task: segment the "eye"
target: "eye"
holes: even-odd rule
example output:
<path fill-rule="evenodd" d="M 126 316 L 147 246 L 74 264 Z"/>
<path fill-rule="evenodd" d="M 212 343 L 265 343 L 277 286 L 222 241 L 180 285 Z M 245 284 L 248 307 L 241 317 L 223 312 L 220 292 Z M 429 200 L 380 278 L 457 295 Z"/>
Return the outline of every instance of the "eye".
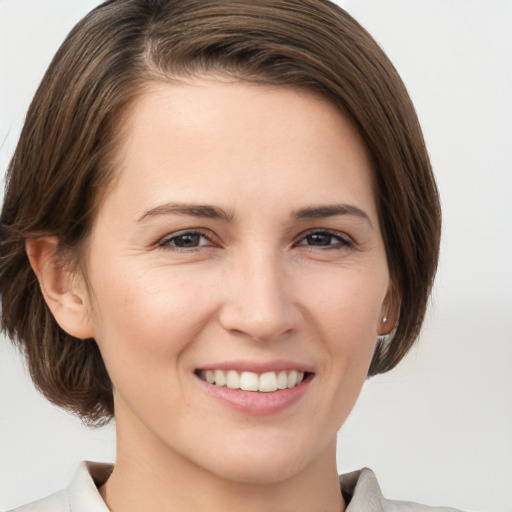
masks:
<path fill-rule="evenodd" d="M 200 232 L 190 231 L 183 232 L 167 237 L 159 242 L 159 246 L 182 249 L 194 249 L 203 246 L 210 246 L 213 244 L 207 236 Z"/>
<path fill-rule="evenodd" d="M 313 247 L 330 248 L 341 248 L 351 246 L 352 242 L 346 234 L 342 233 L 325 230 L 316 230 L 308 233 L 301 239 L 297 245 L 304 245 Z"/>

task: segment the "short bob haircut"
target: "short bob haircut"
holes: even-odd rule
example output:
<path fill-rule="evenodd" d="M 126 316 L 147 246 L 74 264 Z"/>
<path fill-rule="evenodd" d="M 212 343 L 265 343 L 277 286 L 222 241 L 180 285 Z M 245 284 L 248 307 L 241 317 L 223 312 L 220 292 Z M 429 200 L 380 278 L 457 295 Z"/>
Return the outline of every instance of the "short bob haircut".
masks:
<path fill-rule="evenodd" d="M 0 288 L 2 303 L 1 328 L 23 348 L 34 383 L 50 401 L 80 416 L 88 425 L 103 424 L 114 416 L 112 384 L 94 339 L 75 339 L 60 328 L 47 307 L 25 251 L 26 239 L 57 235 L 59 243 L 55 257 L 78 267 L 97 206 L 115 171 L 115 151 L 122 115 L 150 81 L 168 82 L 211 74 L 245 82 L 300 88 L 321 95 L 349 118 L 363 139 L 373 160 L 375 196 L 391 279 L 400 308 L 398 321 L 391 342 L 378 342 L 368 375 L 389 371 L 404 357 L 420 333 L 438 260 L 441 218 L 438 194 L 418 120 L 406 89 L 390 61 L 372 37 L 345 11 L 326 0 L 109 0 L 93 10 L 73 29 L 56 54 L 39 87 L 29 109 L 19 142 L 8 170 L 5 200 L 1 215 Z"/>

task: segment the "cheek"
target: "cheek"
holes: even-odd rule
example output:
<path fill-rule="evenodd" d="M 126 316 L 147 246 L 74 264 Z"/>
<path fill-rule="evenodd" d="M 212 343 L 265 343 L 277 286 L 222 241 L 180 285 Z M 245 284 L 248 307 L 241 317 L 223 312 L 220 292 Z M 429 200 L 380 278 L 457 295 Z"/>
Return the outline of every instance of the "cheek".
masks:
<path fill-rule="evenodd" d="M 310 316 L 307 322 L 314 326 L 312 337 L 322 340 L 322 347 L 325 351 L 327 362 L 329 369 L 328 373 L 338 383 L 335 387 L 339 390 L 333 400 L 338 400 L 340 396 L 350 397 L 358 394 L 367 374 L 375 348 L 378 327 L 388 286 L 387 272 L 353 273 L 341 272 L 327 280 L 316 280 L 316 286 L 307 286 L 304 290 L 309 290 Z"/>
<path fill-rule="evenodd" d="M 142 271 L 122 272 L 119 266 L 117 271 L 103 272 L 97 274 L 95 279 L 94 322 L 96 338 L 109 370 L 126 365 L 141 368 L 140 361 L 151 362 L 153 368 L 164 367 L 177 358 L 202 328 L 214 308 L 211 295 L 204 293 L 204 286 L 183 276 L 179 272 L 163 271 L 159 269 L 146 269 Z"/>
<path fill-rule="evenodd" d="M 346 271 L 341 268 L 338 272 L 325 276 L 320 277 L 310 282 L 304 282 L 303 295 L 308 297 L 308 302 L 315 317 L 330 339 L 339 338 L 354 344 L 369 337 L 374 341 L 377 335 L 377 327 L 382 311 L 382 306 L 387 293 L 389 282 L 386 269 L 382 272 L 361 270 L 353 271 Z"/>

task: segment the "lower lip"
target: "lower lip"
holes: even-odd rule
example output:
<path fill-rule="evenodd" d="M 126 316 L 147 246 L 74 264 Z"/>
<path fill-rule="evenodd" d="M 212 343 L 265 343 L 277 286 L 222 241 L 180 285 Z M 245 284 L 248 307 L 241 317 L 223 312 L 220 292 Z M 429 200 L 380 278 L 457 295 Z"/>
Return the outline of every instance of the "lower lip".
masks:
<path fill-rule="evenodd" d="M 289 408 L 303 397 L 307 390 L 314 376 L 313 374 L 308 374 L 304 380 L 299 384 L 292 388 L 270 392 L 254 392 L 217 386 L 209 383 L 197 377 L 197 379 L 202 388 L 213 397 L 229 407 L 243 413 L 253 415 L 269 415 L 278 413 Z"/>

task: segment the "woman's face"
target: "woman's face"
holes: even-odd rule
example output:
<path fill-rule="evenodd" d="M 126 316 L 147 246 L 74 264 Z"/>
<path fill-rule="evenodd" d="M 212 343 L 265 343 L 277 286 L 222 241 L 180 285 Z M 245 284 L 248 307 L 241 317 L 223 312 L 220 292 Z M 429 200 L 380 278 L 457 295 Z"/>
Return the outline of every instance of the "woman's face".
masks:
<path fill-rule="evenodd" d="M 388 295 L 390 281 L 372 186 L 371 163 L 365 147 L 351 124 L 330 104 L 306 91 L 202 79 L 184 85 L 152 83 L 129 111 L 121 132 L 121 146 L 117 161 L 118 177 L 108 190 L 95 219 L 86 258 L 91 309 L 90 324 L 113 382 L 120 457 L 127 451 L 144 461 L 177 461 L 231 480 L 262 483 L 283 480 L 310 467 L 334 463 L 336 432 L 349 414 L 365 379 L 383 317 L 390 314 Z"/>

